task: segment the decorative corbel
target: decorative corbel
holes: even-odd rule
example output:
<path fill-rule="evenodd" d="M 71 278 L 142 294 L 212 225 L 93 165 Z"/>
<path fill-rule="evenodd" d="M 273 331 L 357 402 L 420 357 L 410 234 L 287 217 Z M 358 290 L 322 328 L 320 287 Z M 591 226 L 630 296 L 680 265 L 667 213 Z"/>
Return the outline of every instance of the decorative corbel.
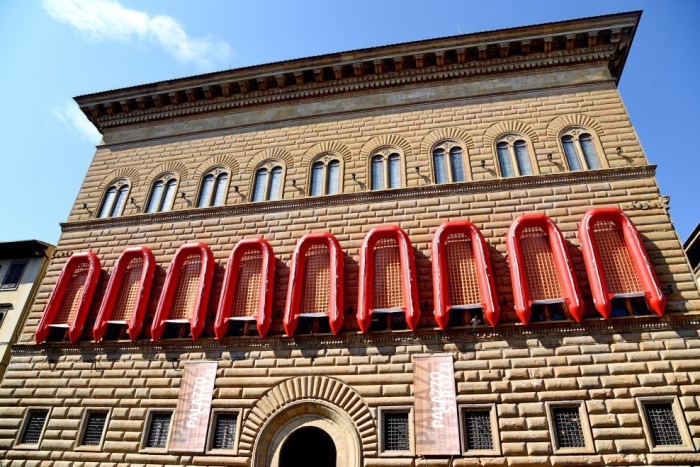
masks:
<path fill-rule="evenodd" d="M 231 92 L 231 84 L 229 83 L 221 83 L 220 86 L 222 93 L 223 96 L 225 97 L 229 97 Z"/>
<path fill-rule="evenodd" d="M 294 74 L 296 83 L 298 86 L 302 86 L 304 85 L 304 81 L 303 72 L 299 71 L 295 71 Z"/>
<path fill-rule="evenodd" d="M 499 44 L 500 52 L 500 57 L 503 58 L 507 58 L 509 54 L 509 43 L 501 43 Z"/>
<path fill-rule="evenodd" d="M 342 66 L 338 65 L 334 66 L 333 67 L 334 75 L 336 80 L 338 80 L 342 79 Z"/>
<path fill-rule="evenodd" d="M 375 74 L 381 74 L 383 71 L 383 60 L 381 59 L 377 60 L 374 60 L 373 62 Z"/>
<path fill-rule="evenodd" d="M 416 68 L 418 69 L 422 69 L 424 65 L 424 54 L 420 53 L 421 54 L 414 54 L 413 58 L 414 58 Z"/>
<path fill-rule="evenodd" d="M 437 66 L 444 66 L 445 51 L 438 51 L 436 52 L 435 53 Z"/>
<path fill-rule="evenodd" d="M 466 49 L 464 48 L 458 48 L 460 49 L 456 49 L 457 59 L 458 63 L 462 64 L 463 63 L 466 61 Z"/>
<path fill-rule="evenodd" d="M 364 64 L 360 62 L 358 62 L 352 64 L 355 77 L 359 77 L 363 76 L 364 72 Z"/>
<path fill-rule="evenodd" d="M 313 71 L 315 79 L 316 82 L 319 83 L 323 82 L 323 69 L 321 68 L 314 68 Z"/>
<path fill-rule="evenodd" d="M 268 86 L 267 77 L 259 77 L 255 79 L 258 85 L 258 89 L 261 91 L 266 91 Z"/>

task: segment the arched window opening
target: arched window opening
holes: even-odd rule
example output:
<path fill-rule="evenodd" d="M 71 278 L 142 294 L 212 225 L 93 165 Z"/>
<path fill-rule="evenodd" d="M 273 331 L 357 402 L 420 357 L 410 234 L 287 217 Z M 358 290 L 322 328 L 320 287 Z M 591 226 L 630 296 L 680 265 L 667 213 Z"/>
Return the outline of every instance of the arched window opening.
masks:
<path fill-rule="evenodd" d="M 53 290 L 46 308 L 37 328 L 35 336 L 37 344 L 46 341 L 63 341 L 67 338 L 73 344 L 77 343 L 81 335 L 90 308 L 101 270 L 99 260 L 95 254 L 91 252 L 73 254 L 64 267 Z"/>
<path fill-rule="evenodd" d="M 666 301 L 653 268 L 638 231 L 630 219 L 616 207 L 594 208 L 585 214 L 579 228 L 579 235 L 595 307 L 604 318 L 645 314 L 651 309 L 660 316 L 664 314 Z"/>
<path fill-rule="evenodd" d="M 154 182 L 147 204 L 146 213 L 152 213 L 169 211 L 172 209 L 176 193 L 178 180 L 170 174 L 166 174 Z"/>
<path fill-rule="evenodd" d="M 366 236 L 361 250 L 360 279 L 360 288 L 358 296 L 358 323 L 362 332 L 409 328 L 415 331 L 420 318 L 418 306 L 418 294 L 416 286 L 414 254 L 410 241 L 404 231 L 396 226 L 382 226 L 371 230 Z"/>
<path fill-rule="evenodd" d="M 339 193 L 340 189 L 340 162 L 336 159 L 332 159 L 328 157 L 324 157 L 323 159 L 316 162 L 312 165 L 311 173 L 310 188 L 309 192 L 311 196 L 331 195 Z"/>
<path fill-rule="evenodd" d="M 445 329 L 449 326 L 477 326 L 488 322 L 493 326 L 497 325 L 499 315 L 493 276 L 487 245 L 480 231 L 470 221 L 451 221 L 443 224 L 434 235 L 433 242 L 433 287 L 436 321 L 441 329 Z"/>
<path fill-rule="evenodd" d="M 154 319 L 151 331 L 153 340 L 157 340 L 163 337 L 170 338 L 187 337 L 198 338 L 204 327 L 206 308 L 209 296 L 214 266 L 213 256 L 210 249 L 204 243 L 190 243 L 179 248 L 170 264 Z"/>
<path fill-rule="evenodd" d="M 567 313 L 576 321 L 581 321 L 583 310 L 581 303 L 580 294 L 571 266 L 571 261 L 563 235 L 556 225 L 544 214 L 528 214 L 520 217 L 512 224 L 507 238 L 509 259 L 517 314 L 523 323 L 527 325 L 530 321 L 559 320 L 567 320 Z"/>
<path fill-rule="evenodd" d="M 122 215 L 127 199 L 130 186 L 124 181 L 119 181 L 108 187 L 104 196 L 101 207 L 98 213 L 98 218 L 105 218 L 116 217 Z"/>
<path fill-rule="evenodd" d="M 155 271 L 155 259 L 151 251 L 147 247 L 127 248 L 121 255 L 116 263 L 108 284 L 93 330 L 95 341 L 123 339 L 127 335 L 132 341 L 137 338 L 141 330 L 149 298 Z"/>
<path fill-rule="evenodd" d="M 287 335 L 298 334 L 339 333 L 343 320 L 343 291 L 344 263 L 342 250 L 338 242 L 332 234 L 325 232 L 307 234 L 299 240 L 293 255 L 284 321 L 284 325 Z"/>
<path fill-rule="evenodd" d="M 323 430 L 317 427 L 309 426 L 300 428 L 293 432 L 282 446 L 279 463 L 279 467 L 296 467 L 300 466 L 311 467 L 335 467 L 337 460 L 337 454 L 335 445 L 332 438 Z"/>
<path fill-rule="evenodd" d="M 506 178 L 510 177 L 531 175 L 533 172 L 529 144 L 523 139 L 518 137 L 518 135 L 505 135 L 498 139 L 496 145 L 496 150 L 502 177 Z"/>
<path fill-rule="evenodd" d="M 241 240 L 234 248 L 228 260 L 215 326 L 215 334 L 218 340 L 228 336 L 249 336 L 255 329 L 262 338 L 268 332 L 271 322 L 274 274 L 275 270 L 275 256 L 268 242 L 261 238 Z"/>
<path fill-rule="evenodd" d="M 281 166 L 276 166 L 272 163 L 267 166 L 258 169 L 255 176 L 253 191 L 253 202 L 270 201 L 280 199 L 281 195 L 282 178 L 283 170 Z"/>
<path fill-rule="evenodd" d="M 433 166 L 435 174 L 435 181 L 437 184 L 462 182 L 466 180 L 463 158 L 463 151 L 461 147 L 455 145 L 451 142 L 441 142 L 433 150 Z"/>
<path fill-rule="evenodd" d="M 379 190 L 389 188 L 398 188 L 402 186 L 401 165 L 401 155 L 388 149 L 385 149 L 371 158 L 371 190 Z"/>
<path fill-rule="evenodd" d="M 226 194 L 228 186 L 228 173 L 219 168 L 218 168 L 203 177 L 197 202 L 197 207 L 208 207 L 221 206 L 225 204 Z"/>
<path fill-rule="evenodd" d="M 602 168 L 595 143 L 590 133 L 582 132 L 582 128 L 573 128 L 566 131 L 561 137 L 561 142 L 570 171 L 591 170 Z"/>

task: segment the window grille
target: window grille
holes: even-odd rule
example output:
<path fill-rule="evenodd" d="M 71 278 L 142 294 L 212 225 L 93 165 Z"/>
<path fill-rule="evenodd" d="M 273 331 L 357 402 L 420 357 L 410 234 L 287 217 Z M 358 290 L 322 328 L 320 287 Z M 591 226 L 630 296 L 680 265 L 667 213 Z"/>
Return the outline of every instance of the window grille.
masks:
<path fill-rule="evenodd" d="M 410 450 L 409 433 L 409 412 L 385 412 L 383 415 L 383 449 L 386 451 L 406 451 Z"/>
<path fill-rule="evenodd" d="M 82 439 L 82 445 L 91 446 L 99 446 L 104 430 L 107 418 L 107 412 L 90 412 L 85 423 L 85 427 Z"/>
<path fill-rule="evenodd" d="M 68 324 L 74 322 L 75 315 L 79 308 L 84 296 L 84 290 L 90 268 L 88 263 L 81 263 L 76 269 L 63 296 L 63 300 L 55 319 L 54 324 Z"/>
<path fill-rule="evenodd" d="M 645 415 L 649 425 L 654 446 L 674 446 L 683 445 L 684 443 L 673 412 L 673 408 L 671 403 L 653 403 L 651 404 L 644 404 Z"/>
<path fill-rule="evenodd" d="M 150 448 L 164 448 L 166 447 L 171 418 L 171 413 L 153 413 L 151 417 L 148 434 L 145 447 Z"/>
<path fill-rule="evenodd" d="M 18 262 L 11 264 L 4 278 L 0 289 L 13 289 L 17 288 L 20 282 L 22 276 L 28 262 Z"/>
<path fill-rule="evenodd" d="M 481 410 L 477 411 L 466 411 L 463 413 L 465 438 L 467 450 L 490 450 L 494 448 L 493 442 L 490 411 L 486 410 Z"/>
<path fill-rule="evenodd" d="M 21 444 L 38 444 L 40 440 L 48 415 L 48 410 L 31 410 L 28 415 L 25 423 L 25 427 L 21 439 Z"/>
<path fill-rule="evenodd" d="M 238 277 L 231 316 L 240 318 L 243 317 L 253 317 L 257 316 L 260 298 L 260 290 L 262 282 L 262 253 L 258 250 L 250 250 L 243 254 L 238 266 Z"/>
<path fill-rule="evenodd" d="M 215 449 L 233 449 L 234 445 L 237 422 L 237 414 L 225 413 L 221 413 L 216 415 L 212 448 Z"/>
<path fill-rule="evenodd" d="M 564 448 L 585 447 L 586 444 L 582 426 L 579 407 L 559 407 L 557 408 L 552 408 L 552 418 L 554 425 L 557 444 L 558 448 Z"/>
<path fill-rule="evenodd" d="M 173 302 L 172 308 L 170 312 L 169 319 L 173 320 L 184 319 L 190 319 L 194 312 L 195 302 L 197 298 L 197 294 L 202 266 L 202 259 L 200 255 L 196 254 L 191 254 L 184 262 L 181 269 L 176 293 Z"/>
<path fill-rule="evenodd" d="M 374 301 L 373 305 L 375 309 L 392 310 L 400 310 L 404 305 L 403 300 L 401 274 L 402 274 L 399 247 L 395 239 L 391 238 L 386 238 L 378 241 L 375 247 L 374 278 Z"/>

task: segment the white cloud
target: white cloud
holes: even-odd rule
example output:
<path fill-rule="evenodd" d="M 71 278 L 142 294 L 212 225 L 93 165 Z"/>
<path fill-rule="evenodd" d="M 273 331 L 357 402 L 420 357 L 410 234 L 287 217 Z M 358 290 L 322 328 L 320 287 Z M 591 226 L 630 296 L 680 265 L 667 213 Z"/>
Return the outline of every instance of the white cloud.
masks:
<path fill-rule="evenodd" d="M 99 132 L 87 118 L 83 113 L 75 102 L 71 101 L 66 102 L 55 106 L 51 109 L 54 116 L 63 122 L 69 131 L 76 133 L 83 139 L 93 144 L 98 144 L 103 136 Z"/>
<path fill-rule="evenodd" d="M 67 24 L 75 28 L 88 40 L 98 41 L 105 40 L 127 43 L 142 40 L 150 41 L 159 45 L 169 54 L 184 63 L 193 62 L 204 68 L 212 67 L 215 62 L 224 62 L 229 58 L 230 49 L 227 43 L 209 38 L 193 38 L 188 36 L 182 25 L 170 16 L 162 15 L 150 15 L 145 12 L 125 8 L 116 0 L 43 0 L 43 9 L 56 20 Z"/>

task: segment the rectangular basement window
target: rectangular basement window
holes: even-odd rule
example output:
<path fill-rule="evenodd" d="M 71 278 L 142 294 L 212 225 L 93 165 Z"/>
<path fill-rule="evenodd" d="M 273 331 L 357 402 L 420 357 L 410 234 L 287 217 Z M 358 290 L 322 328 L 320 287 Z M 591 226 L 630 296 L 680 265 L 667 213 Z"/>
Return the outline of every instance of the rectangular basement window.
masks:
<path fill-rule="evenodd" d="M 462 443 L 464 455 L 501 455 L 500 449 L 498 425 L 495 404 L 468 404 L 466 405 L 460 405 L 460 416 L 462 431 Z"/>
<path fill-rule="evenodd" d="M 411 412 L 410 408 L 404 407 L 380 408 L 380 440 L 381 452 L 385 455 L 412 455 L 412 450 L 411 433 L 410 428 L 412 421 L 410 416 Z"/>
<path fill-rule="evenodd" d="M 238 424 L 240 420 L 239 413 L 235 411 L 214 410 L 209 432 L 210 434 L 209 449 L 219 451 L 227 451 L 231 454 L 235 454 L 235 449 L 236 435 L 238 428 Z"/>
<path fill-rule="evenodd" d="M 49 409 L 29 409 L 26 417 L 24 423 L 19 440 L 19 444 L 24 446 L 31 446 L 37 449 L 44 433 L 49 413 Z"/>
<path fill-rule="evenodd" d="M 172 415 L 172 412 L 154 412 L 149 412 L 149 416 L 147 422 L 147 430 L 145 436 L 141 446 L 146 449 L 165 449 L 167 445 Z"/>
<path fill-rule="evenodd" d="M 583 402 L 547 402 L 547 414 L 552 442 L 553 449 L 555 454 L 585 454 L 594 452 L 594 449 L 590 426 Z"/>
<path fill-rule="evenodd" d="M 109 412 L 106 410 L 91 410 L 87 412 L 83 422 L 83 426 L 80 441 L 80 447 L 99 448 L 103 445 L 102 444 Z"/>
<path fill-rule="evenodd" d="M 676 397 L 647 397 L 638 399 L 638 404 L 642 413 L 642 420 L 647 441 L 652 452 L 693 451 L 693 445 L 679 401 Z"/>

